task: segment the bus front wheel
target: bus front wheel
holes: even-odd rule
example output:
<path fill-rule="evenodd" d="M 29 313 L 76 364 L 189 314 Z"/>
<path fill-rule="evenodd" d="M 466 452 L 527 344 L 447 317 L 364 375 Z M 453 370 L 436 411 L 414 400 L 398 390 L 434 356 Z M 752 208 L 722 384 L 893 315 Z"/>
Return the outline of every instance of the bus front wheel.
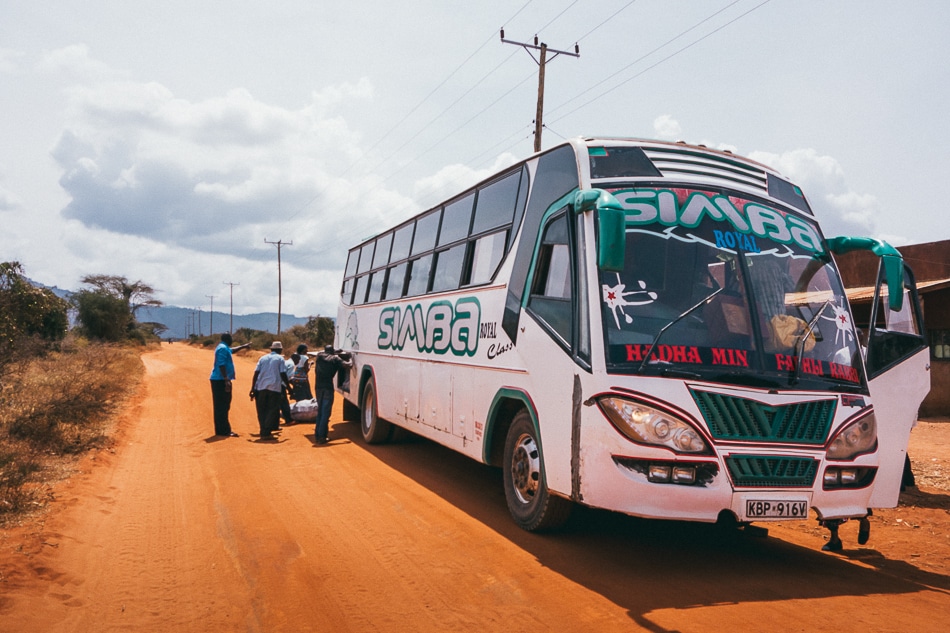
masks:
<path fill-rule="evenodd" d="M 370 444 L 377 444 L 385 442 L 389 439 L 391 432 L 391 424 L 378 418 L 378 406 L 375 391 L 375 385 L 371 379 L 365 386 L 361 404 L 360 418 L 362 435 L 365 441 Z"/>
<path fill-rule="evenodd" d="M 504 487 L 508 508 L 516 524 L 527 531 L 535 531 L 555 528 L 563 524 L 569 516 L 572 506 L 571 501 L 550 494 L 545 481 L 541 451 L 535 428 L 527 411 L 522 410 L 514 418 L 506 438 L 503 468 Z"/>

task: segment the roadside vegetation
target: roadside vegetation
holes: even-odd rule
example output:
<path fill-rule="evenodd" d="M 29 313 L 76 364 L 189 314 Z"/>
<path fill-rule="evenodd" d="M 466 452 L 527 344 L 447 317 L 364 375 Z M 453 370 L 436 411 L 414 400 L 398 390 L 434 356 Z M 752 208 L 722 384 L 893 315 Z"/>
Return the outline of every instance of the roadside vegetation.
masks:
<path fill-rule="evenodd" d="M 232 333 L 234 346 L 248 344 L 251 350 L 268 350 L 275 339 L 281 341 L 286 354 L 292 353 L 299 344 L 306 344 L 312 353 L 321 350 L 325 345 L 332 344 L 334 339 L 334 321 L 328 317 L 316 316 L 308 319 L 307 323 L 294 326 L 284 331 L 279 335 L 270 332 L 248 328 L 240 328 Z M 207 336 L 191 336 L 189 343 L 210 348 L 216 347 L 220 340 L 220 334 Z"/>
<path fill-rule="evenodd" d="M 157 305 L 152 288 L 141 282 L 130 283 L 123 277 L 96 275 L 82 279 L 89 287 L 74 295 L 71 302 L 56 296 L 51 290 L 34 287 L 25 277 L 18 262 L 4 262 L 0 264 L 0 524 L 45 504 L 49 494 L 48 481 L 60 477 L 77 454 L 110 445 L 111 415 L 123 405 L 140 381 L 144 368 L 138 355 L 144 346 L 158 341 L 161 326 L 138 323 L 134 313 L 141 305 Z M 76 326 L 69 330 L 69 314 L 75 314 Z"/>
<path fill-rule="evenodd" d="M 48 502 L 51 482 L 69 472 L 71 462 L 86 451 L 110 447 L 113 415 L 122 408 L 141 380 L 144 368 L 140 359 L 141 350 L 159 343 L 164 325 L 139 321 L 136 314 L 141 307 L 162 305 L 154 296 L 155 290 L 146 283 L 112 275 L 87 275 L 81 279 L 85 287 L 66 300 L 47 289 L 32 285 L 18 262 L 1 262 L 0 267 L 0 526 Z M 244 327 L 233 333 L 235 345 L 249 343 L 252 350 L 267 350 L 274 339 L 281 340 L 288 353 L 304 342 L 313 352 L 334 341 L 334 324 L 331 318 L 316 316 L 277 335 Z M 220 336 L 192 337 L 190 343 L 214 348 Z"/>

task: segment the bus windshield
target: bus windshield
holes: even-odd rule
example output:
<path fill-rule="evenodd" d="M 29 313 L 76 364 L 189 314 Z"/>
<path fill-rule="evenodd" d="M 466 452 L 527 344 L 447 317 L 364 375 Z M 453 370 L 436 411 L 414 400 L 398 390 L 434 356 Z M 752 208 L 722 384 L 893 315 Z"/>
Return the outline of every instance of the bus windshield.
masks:
<path fill-rule="evenodd" d="M 685 377 L 752 386 L 863 392 L 866 388 L 858 341 L 839 276 L 823 246 L 817 227 L 802 217 L 759 200 L 753 200 L 722 191 L 689 189 L 652 189 L 639 187 L 610 189 L 626 210 L 626 245 L 623 272 L 600 271 L 600 277 L 608 372 L 615 373 Z"/>

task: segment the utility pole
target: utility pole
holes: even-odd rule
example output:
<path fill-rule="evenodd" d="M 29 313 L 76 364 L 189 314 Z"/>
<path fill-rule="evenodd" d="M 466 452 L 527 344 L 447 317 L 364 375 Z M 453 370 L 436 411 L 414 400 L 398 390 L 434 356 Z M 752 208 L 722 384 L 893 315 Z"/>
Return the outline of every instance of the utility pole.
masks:
<path fill-rule="evenodd" d="M 278 306 L 277 329 L 277 334 L 279 337 L 281 330 L 282 296 L 281 265 L 281 247 L 284 245 L 293 245 L 293 241 L 286 242 L 279 240 L 275 242 L 273 241 L 269 241 L 265 238 L 265 243 L 272 244 L 277 247 L 278 263 Z"/>
<path fill-rule="evenodd" d="M 206 295 L 206 297 L 210 298 L 210 322 L 209 326 L 210 330 L 210 335 L 212 336 L 214 335 L 213 324 L 213 303 L 214 295 Z"/>
<path fill-rule="evenodd" d="M 203 336 L 201 326 L 201 311 L 200 307 L 196 307 L 197 315 L 197 325 L 198 335 L 199 337 Z"/>
<path fill-rule="evenodd" d="M 240 284 L 236 282 L 223 282 L 223 284 L 230 286 L 230 317 L 228 333 L 233 333 L 233 287 Z"/>
<path fill-rule="evenodd" d="M 541 149 L 541 136 L 543 124 L 543 106 L 545 71 L 548 53 L 554 53 L 551 60 L 561 54 L 579 58 L 579 46 L 575 43 L 574 52 L 551 49 L 543 42 L 539 44 L 539 36 L 535 35 L 533 44 L 518 42 L 505 39 L 504 27 L 500 31 L 501 42 L 522 46 L 536 62 L 539 66 L 539 79 L 537 105 L 535 121 L 535 134 L 534 151 L 538 153 Z M 539 50 L 539 58 L 535 58 L 532 50 Z"/>

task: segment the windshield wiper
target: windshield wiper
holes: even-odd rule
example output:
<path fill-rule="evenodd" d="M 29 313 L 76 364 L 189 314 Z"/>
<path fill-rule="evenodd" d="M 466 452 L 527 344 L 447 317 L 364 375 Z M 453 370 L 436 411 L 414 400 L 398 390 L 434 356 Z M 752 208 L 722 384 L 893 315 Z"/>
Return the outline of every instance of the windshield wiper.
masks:
<path fill-rule="evenodd" d="M 637 371 L 638 375 L 642 372 L 649 358 L 665 331 L 690 314 L 713 299 L 717 295 L 726 288 L 720 287 L 707 296 L 699 302 L 680 314 L 662 328 L 659 331 L 653 340 Z"/>
<path fill-rule="evenodd" d="M 796 345 L 798 349 L 794 371 L 794 374 L 789 383 L 793 385 L 799 382 L 802 369 L 802 365 L 805 343 L 808 335 L 812 332 L 817 321 L 823 313 L 826 308 L 833 302 L 830 298 L 824 302 L 822 306 L 809 321 L 803 332 L 796 341 Z"/>

